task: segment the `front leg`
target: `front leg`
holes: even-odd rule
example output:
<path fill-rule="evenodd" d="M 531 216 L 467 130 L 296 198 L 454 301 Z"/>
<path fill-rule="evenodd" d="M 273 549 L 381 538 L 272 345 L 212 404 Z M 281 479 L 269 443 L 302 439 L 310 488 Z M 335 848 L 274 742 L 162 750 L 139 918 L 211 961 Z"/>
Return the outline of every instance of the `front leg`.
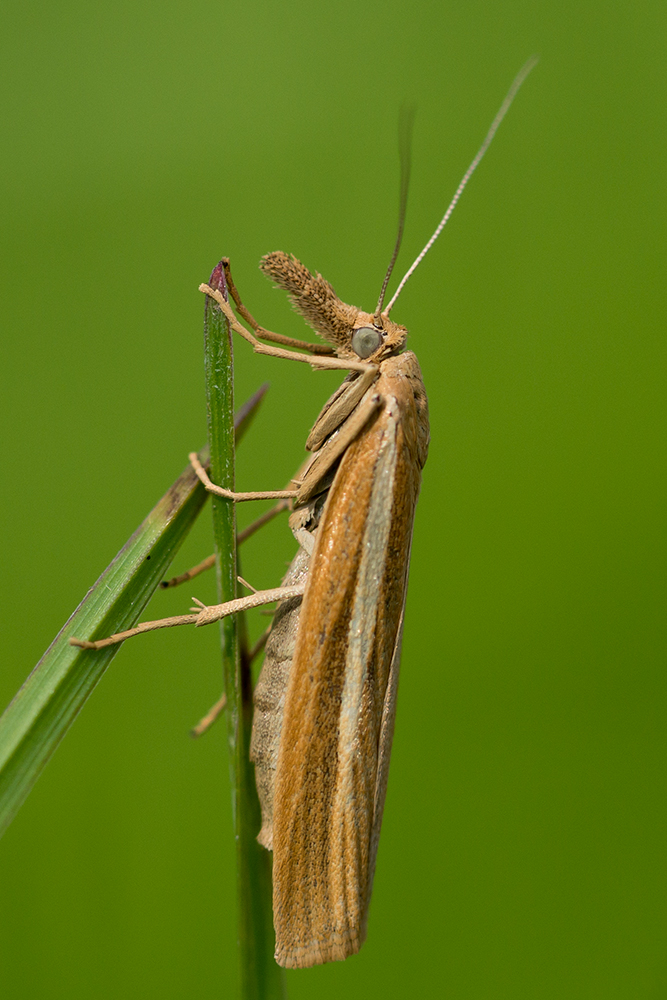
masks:
<path fill-rule="evenodd" d="M 255 353 L 308 363 L 315 369 L 330 369 L 366 372 L 370 370 L 377 371 L 377 366 L 351 359 L 341 359 L 331 356 L 316 356 L 295 351 L 290 351 L 261 343 L 256 336 L 240 323 L 236 317 L 231 307 L 220 291 L 202 282 L 198 289 L 215 300 L 234 330 L 251 344 Z"/>
<path fill-rule="evenodd" d="M 304 349 L 312 354 L 330 356 L 334 354 L 333 348 L 328 345 L 313 344 L 267 330 L 258 323 L 243 303 L 231 275 L 231 267 L 229 258 L 222 258 L 221 262 L 223 267 L 228 290 L 235 304 L 237 312 L 250 326 L 258 338 L 278 343 L 284 346 Z"/>

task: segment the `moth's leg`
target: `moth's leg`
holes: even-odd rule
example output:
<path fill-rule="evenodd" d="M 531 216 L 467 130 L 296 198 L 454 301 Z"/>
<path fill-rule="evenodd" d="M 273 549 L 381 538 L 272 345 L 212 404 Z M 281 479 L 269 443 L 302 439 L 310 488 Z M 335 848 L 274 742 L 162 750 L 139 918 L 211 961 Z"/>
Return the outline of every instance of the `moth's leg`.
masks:
<path fill-rule="evenodd" d="M 210 729 L 220 716 L 226 706 L 227 702 L 226 694 L 224 692 L 219 699 L 190 731 L 191 738 L 198 738 Z M 246 655 L 247 664 L 250 665 L 256 656 L 264 648 L 270 631 L 270 626 L 265 631 L 254 646 Z"/>
<path fill-rule="evenodd" d="M 239 612 L 296 596 L 300 596 L 304 593 L 305 583 L 288 587 L 281 587 L 255 593 L 243 598 L 238 598 L 219 605 L 207 606 L 195 600 L 198 606 L 195 613 L 167 618 L 149 622 L 144 622 L 133 628 L 100 640 L 92 641 L 70 638 L 69 644 L 81 648 L 95 650 L 119 643 L 126 639 L 142 633 L 164 628 L 189 624 L 200 626 L 218 621 L 225 617 Z"/>
<path fill-rule="evenodd" d="M 281 512 L 289 509 L 290 505 L 289 499 L 283 499 L 237 534 L 237 546 L 240 545 L 262 527 L 273 519 Z M 180 575 L 160 582 L 160 587 L 165 589 L 177 586 L 212 568 L 216 562 L 214 553 L 195 566 Z"/>
<path fill-rule="evenodd" d="M 202 573 L 212 568 L 215 564 L 215 554 L 212 554 L 200 563 L 179 575 L 166 580 L 162 580 L 159 586 L 163 589 L 172 588 L 180 585 L 192 579 Z"/>
<path fill-rule="evenodd" d="M 198 627 L 218 621 L 227 616 L 271 603 L 282 601 L 295 596 L 302 596 L 305 590 L 305 581 L 291 586 L 279 587 L 254 593 L 246 597 L 233 600 L 219 605 L 206 606 L 197 601 L 201 609 L 195 623 Z"/>
<path fill-rule="evenodd" d="M 247 640 L 247 634 L 244 629 L 242 632 L 240 645 L 241 671 L 249 672 L 253 663 L 259 654 L 263 651 L 273 626 L 273 622 L 271 622 L 262 633 L 253 645 L 249 648 Z M 272 616 L 275 614 L 275 610 L 269 612 Z M 252 681 L 250 685 L 252 688 Z"/>
<path fill-rule="evenodd" d="M 211 728 L 225 708 L 227 703 L 226 695 L 224 691 L 219 699 L 190 731 L 190 737 L 198 738 Z M 269 626 L 263 633 L 251 649 L 240 650 L 245 667 L 249 669 L 253 661 L 265 646 L 271 627 Z M 252 589 L 240 576 L 239 581 L 245 586 Z"/>
<path fill-rule="evenodd" d="M 248 660 L 251 665 L 259 654 L 264 648 L 268 639 L 272 627 L 270 624 L 260 636 L 250 650 L 248 654 Z"/>
<path fill-rule="evenodd" d="M 201 463 L 196 452 L 192 452 L 188 457 L 199 479 L 208 491 L 224 498 L 239 502 L 244 501 L 267 499 L 294 499 L 297 495 L 297 490 L 292 490 L 257 492 L 234 492 L 213 484 Z"/>
<path fill-rule="evenodd" d="M 241 316 L 251 327 L 258 338 L 267 340 L 287 346 L 301 348 L 313 354 L 329 356 L 334 354 L 333 348 L 327 345 L 313 344 L 270 331 L 259 324 L 242 302 L 231 275 L 231 267 L 229 258 L 221 258 L 228 289 L 236 306 L 237 311 Z"/>
<path fill-rule="evenodd" d="M 306 552 L 310 558 L 314 552 L 315 540 L 313 533 L 304 527 L 293 529 L 292 533 L 299 544 Z"/>
<path fill-rule="evenodd" d="M 261 528 L 272 520 L 280 513 L 291 508 L 291 502 L 289 498 L 282 498 L 275 505 L 237 534 L 237 547 L 253 535 Z M 177 586 L 189 580 L 213 567 L 215 563 L 215 556 L 211 555 L 194 567 L 179 576 L 161 582 L 160 587 L 164 589 Z M 310 457 L 300 466 L 295 478 L 289 482 L 300 483 L 301 477 L 312 462 Z"/>
<path fill-rule="evenodd" d="M 376 393 L 369 397 L 355 409 L 332 438 L 317 452 L 300 485 L 297 495 L 297 503 L 302 503 L 316 494 L 322 487 L 323 481 L 334 465 L 377 412 L 383 405 L 382 395 Z"/>
<path fill-rule="evenodd" d="M 351 359 L 347 360 L 340 359 L 334 356 L 315 356 L 307 354 L 283 349 L 263 344 L 245 327 L 237 319 L 231 307 L 220 291 L 213 289 L 206 284 L 200 284 L 199 290 L 213 298 L 218 304 L 234 330 L 251 344 L 255 353 L 308 363 L 314 368 L 326 370 L 333 369 L 351 371 L 351 370 L 365 372 L 370 370 L 377 371 L 377 366 L 371 365 Z"/>
<path fill-rule="evenodd" d="M 190 731 L 191 738 L 197 738 L 204 734 L 215 723 L 226 706 L 227 700 L 224 692 L 219 699 Z M 250 650 L 245 655 L 247 665 L 250 666 L 257 656 L 264 648 L 271 630 L 270 625 L 262 634 Z"/>
<path fill-rule="evenodd" d="M 329 435 L 344 423 L 358 405 L 367 391 L 378 377 L 377 372 L 371 369 L 350 381 L 344 381 L 325 406 L 319 415 L 309 434 L 306 444 L 306 450 L 312 452 L 317 451 Z"/>
<path fill-rule="evenodd" d="M 210 728 L 215 722 L 224 709 L 227 701 L 225 692 L 220 698 L 209 710 L 202 718 L 190 731 L 191 738 L 198 738 Z"/>
<path fill-rule="evenodd" d="M 291 508 L 289 499 L 283 498 L 275 505 L 245 528 L 237 534 L 237 545 L 240 545 L 257 532 L 261 528 L 272 520 L 280 513 Z"/>
<path fill-rule="evenodd" d="M 272 520 L 279 514 L 286 510 L 290 510 L 292 505 L 290 498 L 282 498 L 275 505 L 237 534 L 237 548 L 261 528 Z M 164 589 L 177 586 L 191 579 L 213 567 L 215 563 L 215 555 L 211 555 L 201 562 L 184 573 L 168 580 L 161 581 L 160 587 Z M 294 477 L 291 481 L 299 485 L 304 474 L 312 463 L 313 458 L 309 456 L 302 464 Z"/>

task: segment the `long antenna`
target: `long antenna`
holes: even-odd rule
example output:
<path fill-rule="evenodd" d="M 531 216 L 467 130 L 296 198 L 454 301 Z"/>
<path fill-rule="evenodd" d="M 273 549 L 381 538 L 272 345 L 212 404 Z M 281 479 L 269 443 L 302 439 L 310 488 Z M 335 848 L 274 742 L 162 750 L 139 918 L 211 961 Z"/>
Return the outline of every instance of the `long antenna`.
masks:
<path fill-rule="evenodd" d="M 448 221 L 461 195 L 473 173 L 486 152 L 498 128 L 506 114 L 515 96 L 529 73 L 534 67 L 538 61 L 538 56 L 533 56 L 524 65 L 514 80 L 499 110 L 490 127 L 482 144 L 463 177 L 443 217 L 433 234 L 402 279 L 394 295 L 384 311 L 384 315 L 388 315 L 398 298 L 405 284 L 432 246 Z"/>
<path fill-rule="evenodd" d="M 399 194 L 399 211 L 398 232 L 392 256 L 384 279 L 375 314 L 376 324 L 381 326 L 381 314 L 387 287 L 401 246 L 406 213 L 411 163 L 411 152 L 412 134 L 416 109 L 415 105 L 405 105 L 400 109 L 399 128 L 400 189 Z"/>

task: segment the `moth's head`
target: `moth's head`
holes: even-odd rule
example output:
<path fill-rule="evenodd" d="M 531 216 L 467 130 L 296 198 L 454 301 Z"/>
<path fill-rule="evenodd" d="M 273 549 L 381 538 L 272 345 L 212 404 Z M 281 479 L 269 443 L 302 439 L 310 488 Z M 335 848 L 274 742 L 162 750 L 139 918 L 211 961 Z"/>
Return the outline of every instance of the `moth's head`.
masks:
<path fill-rule="evenodd" d="M 388 357 L 400 353 L 405 347 L 408 332 L 406 328 L 390 320 L 388 316 L 368 313 L 358 310 L 354 325 L 350 332 L 349 343 L 351 353 L 346 357 L 354 357 L 374 363 L 378 363 Z"/>
<path fill-rule="evenodd" d="M 375 314 L 366 313 L 341 301 L 330 284 L 319 273 L 314 275 L 293 256 L 278 251 L 266 255 L 260 262 L 262 272 L 288 293 L 292 304 L 316 333 L 332 345 L 338 357 L 345 359 L 363 359 L 375 364 L 403 350 L 407 337 L 407 329 L 391 321 L 386 314 Z"/>

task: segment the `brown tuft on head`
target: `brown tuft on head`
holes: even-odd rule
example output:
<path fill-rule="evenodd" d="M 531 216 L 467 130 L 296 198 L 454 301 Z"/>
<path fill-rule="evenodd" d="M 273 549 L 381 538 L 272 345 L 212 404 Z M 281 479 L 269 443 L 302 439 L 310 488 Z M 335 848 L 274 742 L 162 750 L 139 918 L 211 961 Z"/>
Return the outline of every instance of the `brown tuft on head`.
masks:
<path fill-rule="evenodd" d="M 347 305 L 340 300 L 332 287 L 319 273 L 314 276 L 296 257 L 277 251 L 265 255 L 260 262 L 261 271 L 287 292 L 294 307 L 318 335 L 331 343 L 344 356 L 354 356 L 349 347 L 349 337 L 359 311 L 357 307 Z"/>

